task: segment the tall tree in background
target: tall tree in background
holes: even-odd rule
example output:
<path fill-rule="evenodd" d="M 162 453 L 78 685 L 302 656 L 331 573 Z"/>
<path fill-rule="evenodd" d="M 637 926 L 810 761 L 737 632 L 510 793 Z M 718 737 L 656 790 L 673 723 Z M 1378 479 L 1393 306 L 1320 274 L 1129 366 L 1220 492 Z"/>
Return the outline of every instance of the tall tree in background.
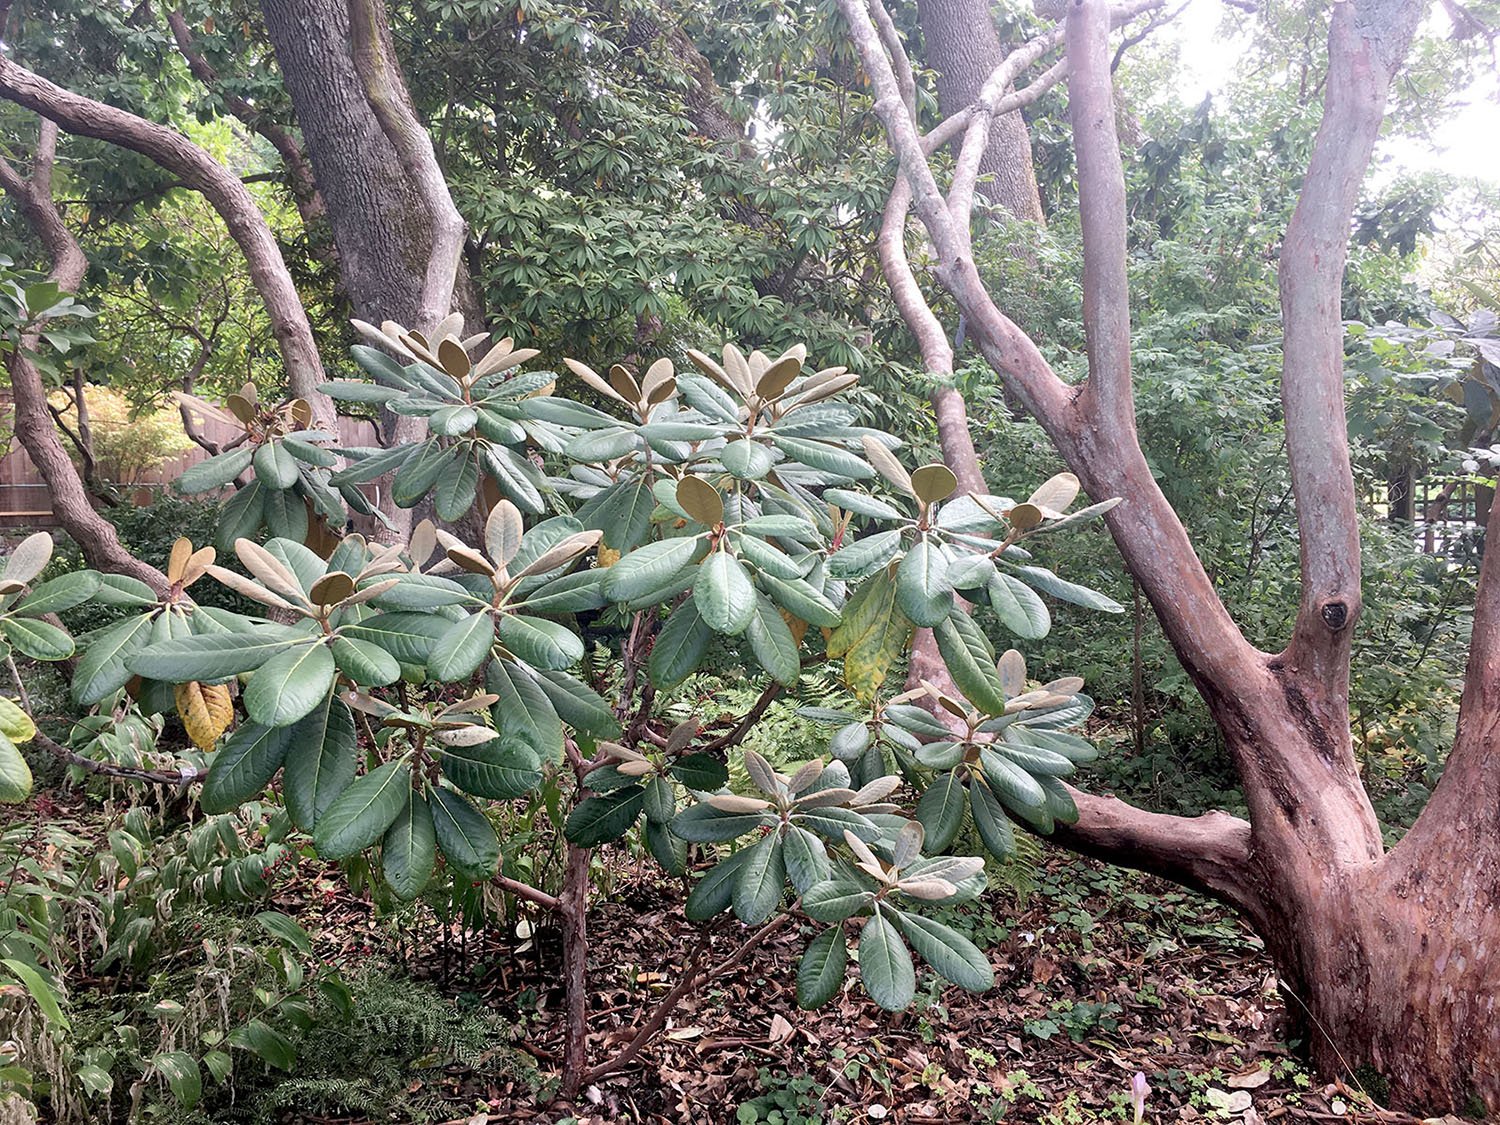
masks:
<path fill-rule="evenodd" d="M 952 361 L 946 334 L 905 261 L 905 214 L 913 202 L 936 252 L 936 273 L 956 301 L 985 357 L 1038 420 L 1092 495 L 1126 499 L 1106 517 L 1116 542 L 1223 735 L 1250 804 L 1248 822 L 1219 812 L 1191 818 L 1154 814 L 1113 799 L 1077 794 L 1080 819 L 1064 838 L 1077 849 L 1165 875 L 1236 905 L 1265 938 L 1294 1005 L 1305 1011 L 1314 1058 L 1331 1073 L 1367 1065 L 1390 1079 L 1394 1099 L 1403 1106 L 1500 1109 L 1500 1025 L 1489 1001 L 1500 981 L 1500 962 L 1490 955 L 1500 933 L 1500 575 L 1491 556 L 1482 571 L 1468 677 L 1454 750 L 1430 804 L 1401 843 L 1387 852 L 1352 750 L 1348 706 L 1350 638 L 1361 608 L 1359 535 L 1344 418 L 1341 289 L 1351 221 L 1391 88 L 1422 12 L 1419 2 L 1372 0 L 1333 7 L 1323 118 L 1298 205 L 1283 240 L 1280 269 L 1284 338 L 1283 406 L 1300 536 L 1303 588 L 1296 628 L 1285 651 L 1259 652 L 1231 620 L 1139 448 L 1134 425 L 1124 179 L 1115 122 L 1108 39 L 1111 23 L 1154 5 L 1077 0 L 1067 7 L 1066 62 L 1084 241 L 1084 311 L 1090 374 L 1080 387 L 1061 382 L 1028 336 L 1002 313 L 974 267 L 969 230 L 979 160 L 990 136 L 984 117 L 1017 105 L 1006 91 L 1021 70 L 1057 46 L 1053 32 L 1014 50 L 991 76 L 973 107 L 922 136 L 914 109 L 912 68 L 878 0 L 840 0 L 901 169 L 887 217 L 884 259 L 895 297 L 932 368 Z M 941 189 L 928 158 L 943 138 L 964 135 L 951 184 Z M 968 488 L 979 478 L 972 463 L 952 466 Z M 965 442 L 944 434 L 950 459 Z"/>

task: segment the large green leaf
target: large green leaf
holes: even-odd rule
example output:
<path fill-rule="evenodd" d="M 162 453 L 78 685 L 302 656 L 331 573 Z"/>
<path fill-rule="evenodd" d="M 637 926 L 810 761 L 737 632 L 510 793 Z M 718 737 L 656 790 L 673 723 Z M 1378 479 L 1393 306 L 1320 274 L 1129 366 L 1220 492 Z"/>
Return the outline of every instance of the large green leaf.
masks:
<path fill-rule="evenodd" d="M 233 732 L 212 758 L 209 772 L 200 795 L 200 803 L 204 811 L 211 814 L 230 812 L 261 793 L 284 762 L 292 732 L 286 727 L 271 727 L 257 723 L 245 723 Z"/>
<path fill-rule="evenodd" d="M 829 877 L 831 868 L 825 845 L 817 836 L 795 825 L 788 825 L 783 838 L 783 849 L 786 872 L 798 894 L 804 893 Z"/>
<path fill-rule="evenodd" d="M 66 631 L 45 621 L 21 617 L 7 617 L 0 620 L 0 630 L 15 648 L 26 655 L 41 661 L 57 661 L 66 659 L 73 654 L 75 648 L 73 640 Z"/>
<path fill-rule="evenodd" d="M 669 689 L 679 684 L 698 667 L 706 653 L 712 637 L 712 631 L 700 616 L 694 599 L 691 595 L 673 611 L 658 635 L 649 658 L 648 667 L 652 680 L 659 689 Z"/>
<path fill-rule="evenodd" d="M 485 680 L 488 691 L 500 697 L 492 709 L 495 727 L 506 738 L 513 736 L 532 748 L 542 762 L 561 763 L 564 750 L 564 734 L 562 724 L 549 699 L 525 667 L 509 661 L 493 660 L 487 667 Z"/>
<path fill-rule="evenodd" d="M 480 473 L 479 456 L 469 453 L 447 467 L 437 480 L 434 502 L 436 512 L 441 519 L 452 522 L 459 520 L 473 507 L 476 497 Z"/>
<path fill-rule="evenodd" d="M 411 784 L 411 769 L 407 761 L 401 760 L 383 764 L 350 784 L 329 806 L 318 820 L 313 835 L 314 843 L 323 858 L 333 860 L 346 859 L 377 842 L 404 807 Z"/>
<path fill-rule="evenodd" d="M 758 812 L 746 813 L 731 813 L 722 811 L 707 804 L 694 804 L 685 809 L 674 818 L 670 827 L 676 835 L 692 843 L 716 843 L 734 840 L 767 824 L 767 814 Z"/>
<path fill-rule="evenodd" d="M 1014 832 L 1002 805 L 982 780 L 972 779 L 968 786 L 971 814 L 977 832 L 986 849 L 995 857 L 1003 860 L 1014 854 L 1015 848 Z"/>
<path fill-rule="evenodd" d="M 60 575 L 38 586 L 15 606 L 15 612 L 37 616 L 44 614 L 64 612 L 77 606 L 95 596 L 101 588 L 102 578 L 97 571 L 83 570 Z"/>
<path fill-rule="evenodd" d="M 617 839 L 625 834 L 638 818 L 644 806 L 646 791 L 643 786 L 633 785 L 607 794 L 587 798 L 574 807 L 567 819 L 564 831 L 568 840 L 581 847 L 592 847 Z"/>
<path fill-rule="evenodd" d="M 962 825 L 967 796 L 961 778 L 954 770 L 937 776 L 917 803 L 913 814 L 925 831 L 924 850 L 931 854 L 940 853 L 949 847 Z"/>
<path fill-rule="evenodd" d="M 977 946 L 945 924 L 917 914 L 892 909 L 895 923 L 917 953 L 944 978 L 969 991 L 982 992 L 993 986 L 994 980 L 993 969 L 987 957 Z"/>
<path fill-rule="evenodd" d="M 173 1095 L 185 1110 L 191 1110 L 201 1098 L 202 1090 L 201 1074 L 196 1058 L 183 1050 L 158 1053 L 151 1060 L 153 1068 L 165 1079 Z"/>
<path fill-rule="evenodd" d="M 396 682 L 401 676 L 401 666 L 397 659 L 380 646 L 366 641 L 341 635 L 334 638 L 330 647 L 337 669 L 357 684 L 365 686 L 384 686 Z"/>
<path fill-rule="evenodd" d="M 515 656 L 541 669 L 562 670 L 582 659 L 584 652 L 583 638 L 562 624 L 545 619 L 521 614 L 508 613 L 501 616 L 498 628 L 499 641 Z"/>
<path fill-rule="evenodd" d="M 630 552 L 648 537 L 650 526 L 650 516 L 656 504 L 647 477 L 619 481 L 586 502 L 577 513 L 585 528 L 602 531 L 605 545 L 621 552 Z"/>
<path fill-rule="evenodd" d="M 277 441 L 267 441 L 254 451 L 253 462 L 256 478 L 265 486 L 274 491 L 290 489 L 297 482 L 299 474 L 295 458 Z"/>
<path fill-rule="evenodd" d="M 815 885 L 803 894 L 802 905 L 805 912 L 815 920 L 827 923 L 838 923 L 869 908 L 875 901 L 875 894 L 862 885 L 851 880 L 837 876 Z"/>
<path fill-rule="evenodd" d="M 835 925 L 820 934 L 810 943 L 800 962 L 797 977 L 797 1004 L 804 1009 L 812 1009 L 828 1001 L 839 992 L 843 983 L 848 961 L 847 945 L 841 925 Z"/>
<path fill-rule="evenodd" d="M 410 900 L 418 896 L 430 881 L 436 858 L 436 841 L 433 815 L 427 799 L 409 788 L 405 805 L 386 831 L 382 841 L 381 864 L 385 879 L 399 899 Z"/>
<path fill-rule="evenodd" d="M 247 713 L 258 722 L 271 726 L 286 726 L 306 716 L 326 697 L 333 683 L 337 669 L 333 654 L 326 644 L 315 643 L 297 647 L 274 656 L 259 668 L 252 677 L 243 698 Z"/>
<path fill-rule="evenodd" d="M 353 624 L 342 626 L 340 631 L 344 636 L 373 643 L 380 646 L 402 663 L 422 665 L 426 663 L 434 645 L 453 625 L 446 619 L 431 613 L 398 611 L 375 615 Z"/>
<path fill-rule="evenodd" d="M 178 475 L 174 483 L 177 490 L 187 494 L 200 493 L 224 487 L 230 483 L 250 466 L 254 450 L 246 446 L 216 455 L 188 468 Z"/>
<path fill-rule="evenodd" d="M 671 776 L 689 789 L 704 792 L 713 792 L 728 783 L 728 770 L 724 763 L 706 753 L 691 753 L 677 759 L 667 768 Z"/>
<path fill-rule="evenodd" d="M 535 681 L 551 702 L 559 717 L 578 732 L 596 738 L 613 738 L 619 735 L 620 727 L 608 702 L 585 684 L 565 672 L 553 670 L 536 670 Z"/>
<path fill-rule="evenodd" d="M 756 660 L 777 681 L 788 687 L 796 687 L 800 673 L 800 659 L 798 645 L 787 623 L 770 599 L 763 594 L 755 592 L 755 613 L 745 632 Z"/>
<path fill-rule="evenodd" d="M 972 617 L 961 608 L 954 604 L 949 615 L 933 627 L 933 634 L 944 662 L 955 684 L 976 707 L 989 714 L 998 715 L 1004 713 L 1006 698 L 996 667 L 994 652 L 987 638 Z"/>
<path fill-rule="evenodd" d="M 494 828 L 482 812 L 466 798 L 449 790 L 434 787 L 429 792 L 436 839 L 451 868 L 468 879 L 478 882 L 490 879 L 497 872 L 500 856 L 499 843 Z"/>
<path fill-rule="evenodd" d="M 1022 639 L 1039 639 L 1046 636 L 1050 629 L 1051 620 L 1048 608 L 1034 590 L 1013 576 L 997 572 L 989 581 L 986 589 L 990 603 L 1002 624 L 1015 636 Z"/>
<path fill-rule="evenodd" d="M 741 869 L 735 883 L 732 900 L 735 916 L 748 925 L 760 925 L 770 917 L 781 899 L 786 880 L 785 863 L 780 835 L 774 833 L 763 838 L 751 847 L 752 854 Z"/>
<path fill-rule="evenodd" d="M 733 636 L 744 632 L 754 618 L 756 610 L 756 592 L 748 574 L 739 560 L 725 550 L 713 552 L 699 567 L 693 588 L 693 598 L 703 622 L 716 632 Z"/>
<path fill-rule="evenodd" d="M 864 922 L 859 941 L 859 966 L 861 979 L 871 998 L 886 1011 L 899 1011 L 908 1006 L 915 995 L 915 968 L 909 952 L 896 929 L 881 913 L 877 912 Z"/>
<path fill-rule="evenodd" d="M 257 669 L 273 657 L 286 652 L 293 646 L 306 643 L 311 635 L 305 630 L 274 625 L 258 627 L 252 632 L 199 635 L 158 641 L 126 657 L 126 667 L 135 674 L 172 683 L 216 681 Z"/>
<path fill-rule="evenodd" d="M 647 543 L 625 555 L 607 570 L 603 583 L 603 591 L 612 601 L 628 602 L 661 587 L 680 571 L 691 563 L 702 542 L 700 537 L 683 537 Z"/>
<path fill-rule="evenodd" d="M 253 480 L 249 484 L 235 492 L 225 504 L 220 513 L 218 528 L 215 534 L 215 544 L 221 552 L 229 553 L 238 539 L 255 536 L 263 521 L 265 495 L 270 491 L 257 480 Z"/>
<path fill-rule="evenodd" d="M 494 643 L 495 629 L 493 616 L 486 610 L 467 616 L 449 626 L 432 646 L 427 661 L 428 674 L 439 682 L 454 682 L 466 680 L 478 670 L 489 655 Z"/>
<path fill-rule="evenodd" d="M 357 771 L 357 734 L 352 710 L 331 691 L 319 706 L 291 727 L 283 777 L 283 795 L 294 822 L 305 831 L 312 831 L 325 810 L 353 781 Z"/>
<path fill-rule="evenodd" d="M 1051 818 L 1046 812 L 1046 794 L 1036 779 L 1020 767 L 986 746 L 980 750 L 980 762 L 990 789 L 1008 810 L 1045 832 L 1051 829 Z"/>
<path fill-rule="evenodd" d="M 855 581 L 868 577 L 887 565 L 900 549 L 901 533 L 895 530 L 876 533 L 857 540 L 842 547 L 829 557 L 827 567 L 829 576 L 838 579 Z"/>
<path fill-rule="evenodd" d="M 148 616 L 142 615 L 120 620 L 88 636 L 85 648 L 75 667 L 72 689 L 74 700 L 81 706 L 87 707 L 95 705 L 124 687 L 134 673 L 126 666 L 129 657 L 149 643 L 152 623 Z"/>
<path fill-rule="evenodd" d="M 497 738 L 471 746 L 444 746 L 441 762 L 444 774 L 460 789 L 475 796 L 492 799 L 511 799 L 521 796 L 535 788 L 543 776 L 540 761 L 531 747 L 514 738 L 506 739 Z"/>
<path fill-rule="evenodd" d="M 784 579 L 762 572 L 759 578 L 761 586 L 779 606 L 798 618 L 816 627 L 834 628 L 840 624 L 841 615 L 838 609 L 819 591 L 803 580 Z"/>
<path fill-rule="evenodd" d="M 1062 579 L 1046 568 L 1031 566 L 1017 566 L 1016 572 L 1026 583 L 1061 600 L 1090 609 L 1116 614 L 1125 613 L 1125 607 L 1115 600 L 1097 591 Z"/>
<path fill-rule="evenodd" d="M 695 884 L 684 905 L 684 913 L 689 921 L 703 921 L 727 909 L 730 905 L 741 869 L 753 855 L 752 849 L 744 848 L 725 859 L 711 869 Z"/>
<path fill-rule="evenodd" d="M 941 545 L 921 537 L 910 548 L 897 567 L 896 580 L 896 597 L 903 611 L 916 626 L 931 627 L 945 620 L 954 606 L 952 587 L 947 578 L 949 558 Z"/>

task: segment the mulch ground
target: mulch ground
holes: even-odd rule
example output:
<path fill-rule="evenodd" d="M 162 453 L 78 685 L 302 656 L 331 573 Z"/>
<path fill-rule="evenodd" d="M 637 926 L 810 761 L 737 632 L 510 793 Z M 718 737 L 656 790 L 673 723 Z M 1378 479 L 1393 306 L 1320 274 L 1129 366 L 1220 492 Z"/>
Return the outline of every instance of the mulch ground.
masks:
<path fill-rule="evenodd" d="M 1147 1122 L 1415 1121 L 1380 1109 L 1359 1088 L 1311 1079 L 1300 1061 L 1274 971 L 1255 938 L 1224 909 L 1162 882 L 1051 852 L 1036 869 L 1034 891 L 995 893 L 971 934 L 990 952 L 998 984 L 985 995 L 972 995 L 924 976 L 915 1009 L 891 1016 L 877 1008 L 851 979 L 838 999 L 814 1012 L 799 1011 L 793 994 L 796 962 L 812 930 L 791 925 L 678 1006 L 665 1028 L 631 1064 L 590 1084 L 576 1105 L 539 1104 L 531 1088 L 477 1090 L 451 1074 L 459 1122 L 705 1123 L 930 1122 L 1039 1122 L 1054 1125 L 1134 1119 L 1128 1092 L 1137 1071 L 1149 1080 Z M 616 1054 L 679 977 L 704 933 L 681 918 L 680 891 L 627 872 L 591 916 L 590 1058 L 595 1064 Z M 539 930 L 529 942 L 468 941 L 461 978 L 503 1009 L 529 989 L 539 998 L 516 1045 L 550 1071 L 561 1052 L 561 995 L 554 935 Z M 705 965 L 729 957 L 750 932 L 726 917 L 713 929 Z M 433 944 L 420 938 L 427 967 L 438 963 Z"/>

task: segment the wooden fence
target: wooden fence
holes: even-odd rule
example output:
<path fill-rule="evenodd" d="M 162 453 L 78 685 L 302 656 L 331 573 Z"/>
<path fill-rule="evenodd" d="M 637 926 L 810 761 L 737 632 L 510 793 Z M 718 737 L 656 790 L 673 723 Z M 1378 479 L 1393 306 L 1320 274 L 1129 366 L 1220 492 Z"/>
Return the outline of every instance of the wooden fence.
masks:
<path fill-rule="evenodd" d="M 20 443 L 12 440 L 10 450 L 0 461 L 0 528 L 52 528 L 58 523 L 51 506 L 49 489 Z M 188 467 L 207 458 L 209 454 L 200 447 L 194 447 L 130 481 L 111 481 L 125 497 L 136 503 L 147 503 Z M 339 444 L 348 447 L 366 447 L 379 444 L 372 422 L 340 416 L 338 420 Z M 234 441 L 241 431 L 214 418 L 201 418 L 200 432 L 207 441 L 221 445 Z M 8 417 L 11 410 L 9 391 L 0 391 L 0 417 Z"/>

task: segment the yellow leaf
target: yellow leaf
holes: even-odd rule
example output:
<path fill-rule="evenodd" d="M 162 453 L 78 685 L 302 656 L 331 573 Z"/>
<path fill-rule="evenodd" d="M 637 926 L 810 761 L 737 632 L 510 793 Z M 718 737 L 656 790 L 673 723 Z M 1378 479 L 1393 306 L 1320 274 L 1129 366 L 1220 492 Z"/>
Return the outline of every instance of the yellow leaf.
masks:
<path fill-rule="evenodd" d="M 848 603 L 843 621 L 829 638 L 828 652 L 831 657 L 844 656 L 845 682 L 862 701 L 873 700 L 895 660 L 907 648 L 914 627 L 895 602 L 895 585 L 889 568 L 868 581 Z"/>
<path fill-rule="evenodd" d="M 227 685 L 203 685 L 194 681 L 176 686 L 174 690 L 177 710 L 187 732 L 196 746 L 206 752 L 212 750 L 221 734 L 229 727 L 233 717 L 232 699 Z"/>
<path fill-rule="evenodd" d="M 36 728 L 32 720 L 21 707 L 8 698 L 0 696 L 0 734 L 13 743 L 20 744 L 30 740 L 36 735 Z"/>
<path fill-rule="evenodd" d="M 598 547 L 596 554 L 598 567 L 605 568 L 613 566 L 621 558 L 621 552 L 613 548 L 607 546 L 601 542 Z"/>
<path fill-rule="evenodd" d="M 793 636 L 796 645 L 800 648 L 809 624 L 785 609 L 781 609 L 780 613 L 787 624 Z"/>

